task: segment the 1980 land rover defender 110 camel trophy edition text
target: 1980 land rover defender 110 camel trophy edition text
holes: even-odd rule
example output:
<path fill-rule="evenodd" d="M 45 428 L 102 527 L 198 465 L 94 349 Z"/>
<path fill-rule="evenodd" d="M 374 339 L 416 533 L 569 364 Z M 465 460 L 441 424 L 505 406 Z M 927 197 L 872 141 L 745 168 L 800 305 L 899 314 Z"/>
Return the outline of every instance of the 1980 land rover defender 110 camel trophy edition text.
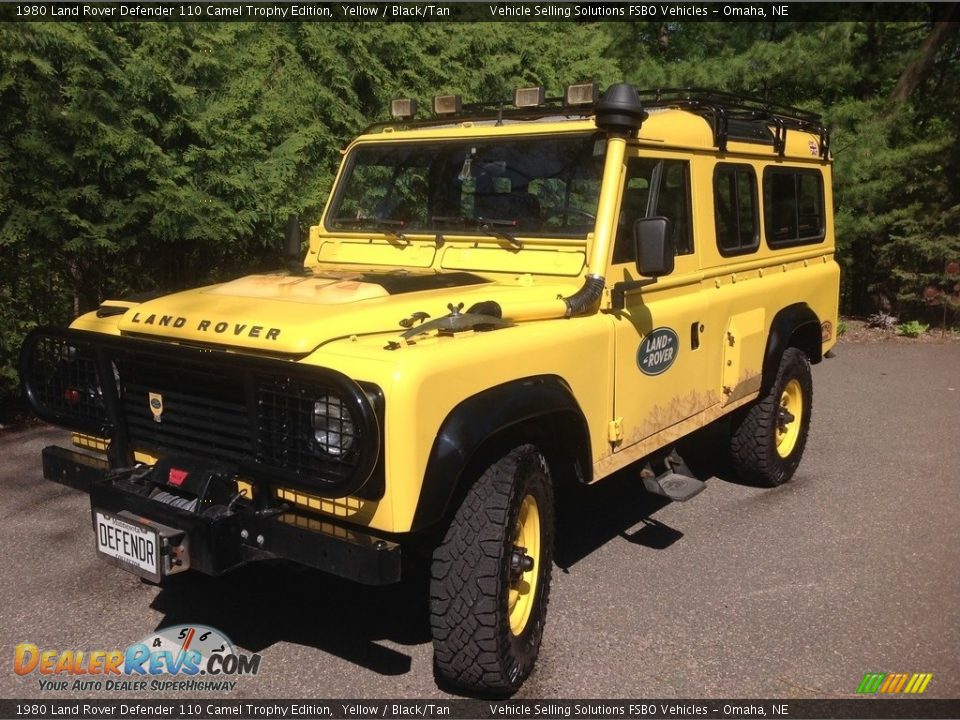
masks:
<path fill-rule="evenodd" d="M 801 460 L 811 416 L 811 370 L 834 345 L 838 306 L 828 135 L 816 115 L 739 97 L 697 90 L 641 91 L 619 83 L 600 96 L 596 85 L 568 86 L 562 98 L 546 99 L 542 88 L 519 89 L 510 104 L 464 106 L 458 96 L 436 96 L 430 118 L 417 120 L 413 100 L 393 101 L 394 122 L 373 126 L 349 145 L 322 219 L 309 230 L 309 249 L 290 272 L 258 275 L 140 302 L 109 300 L 65 329 L 42 328 L 27 336 L 20 359 L 24 391 L 37 416 L 73 430 L 74 449 L 47 447 L 43 453 L 44 477 L 89 492 L 98 553 L 107 561 L 155 581 L 190 569 L 216 576 L 251 560 L 283 558 L 372 585 L 399 581 L 402 553 L 427 546 L 431 555 L 430 613 L 436 673 L 443 683 L 475 694 L 508 695 L 520 686 L 533 668 L 543 633 L 551 575 L 555 495 L 567 485 L 595 482 L 632 463 L 646 490 L 684 501 L 704 487 L 671 452 L 677 440 L 725 416 L 731 421 L 730 452 L 741 479 L 770 487 L 789 480 Z"/>

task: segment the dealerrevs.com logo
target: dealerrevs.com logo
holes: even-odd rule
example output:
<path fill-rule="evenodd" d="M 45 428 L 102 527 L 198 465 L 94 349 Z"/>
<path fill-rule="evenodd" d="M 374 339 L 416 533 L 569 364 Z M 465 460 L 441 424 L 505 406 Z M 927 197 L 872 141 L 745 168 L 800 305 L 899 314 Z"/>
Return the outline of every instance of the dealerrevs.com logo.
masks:
<path fill-rule="evenodd" d="M 46 691 L 211 691 L 231 692 L 239 684 L 235 677 L 257 675 L 260 667 L 261 655 L 239 653 L 228 638 L 218 630 L 207 626 L 191 624 L 171 626 L 154 632 L 123 650 L 67 650 L 41 649 L 33 643 L 19 643 L 14 650 L 14 672 L 21 676 L 37 675 L 40 689 Z"/>

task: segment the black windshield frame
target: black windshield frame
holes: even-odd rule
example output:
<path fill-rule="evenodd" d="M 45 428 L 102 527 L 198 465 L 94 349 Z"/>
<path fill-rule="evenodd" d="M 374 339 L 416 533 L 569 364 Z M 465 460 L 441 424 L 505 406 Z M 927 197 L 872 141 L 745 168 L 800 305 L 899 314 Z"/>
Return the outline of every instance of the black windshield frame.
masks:
<path fill-rule="evenodd" d="M 491 229 L 528 237 L 584 239 L 594 229 L 606 148 L 604 134 L 591 131 L 535 135 L 370 142 L 362 142 L 350 150 L 324 221 L 324 228 L 330 233 L 381 232 L 388 222 L 393 235 L 484 235 Z"/>

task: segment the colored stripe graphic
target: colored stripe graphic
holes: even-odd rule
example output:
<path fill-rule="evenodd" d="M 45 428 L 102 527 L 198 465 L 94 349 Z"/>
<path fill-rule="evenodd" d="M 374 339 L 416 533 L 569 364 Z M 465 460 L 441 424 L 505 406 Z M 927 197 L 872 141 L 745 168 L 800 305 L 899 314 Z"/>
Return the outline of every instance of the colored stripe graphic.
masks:
<path fill-rule="evenodd" d="M 924 692 L 932 679 L 933 673 L 866 673 L 856 690 L 856 694 L 874 694 L 878 693 L 893 694 L 901 693 L 910 694 L 919 694 Z"/>
<path fill-rule="evenodd" d="M 920 673 L 918 674 L 914 674 L 904 691 L 906 693 L 919 694 L 925 691 L 926 688 L 932 678 L 932 673 Z"/>
<path fill-rule="evenodd" d="M 884 693 L 898 693 L 901 689 L 909 676 L 907 673 L 892 673 L 887 676 L 886 680 L 880 688 L 879 692 Z"/>
<path fill-rule="evenodd" d="M 871 694 L 877 692 L 877 691 L 885 677 L 885 673 L 867 673 L 864 676 L 856 692 L 858 693 Z"/>

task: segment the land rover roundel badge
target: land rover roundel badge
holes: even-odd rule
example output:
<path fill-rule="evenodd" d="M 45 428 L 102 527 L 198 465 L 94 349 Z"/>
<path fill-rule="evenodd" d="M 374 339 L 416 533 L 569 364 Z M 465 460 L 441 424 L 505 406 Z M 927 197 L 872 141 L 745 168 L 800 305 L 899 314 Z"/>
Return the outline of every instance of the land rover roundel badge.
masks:
<path fill-rule="evenodd" d="M 679 337 L 671 328 L 661 327 L 652 330 L 642 341 L 637 352 L 637 361 L 638 367 L 644 374 L 653 376 L 661 374 L 668 370 L 675 360 L 679 351 Z"/>

